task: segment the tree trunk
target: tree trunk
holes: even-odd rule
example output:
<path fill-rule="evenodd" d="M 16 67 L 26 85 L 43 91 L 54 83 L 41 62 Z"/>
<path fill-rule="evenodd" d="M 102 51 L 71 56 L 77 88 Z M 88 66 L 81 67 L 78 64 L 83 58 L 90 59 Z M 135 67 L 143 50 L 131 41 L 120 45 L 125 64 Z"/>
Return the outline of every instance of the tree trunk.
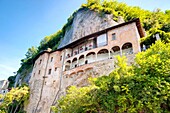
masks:
<path fill-rule="evenodd" d="M 19 106 L 19 105 L 18 103 L 13 113 L 16 113 L 17 110 Z"/>
<path fill-rule="evenodd" d="M 10 113 L 13 113 L 13 106 L 14 102 L 12 105 L 12 107 Z"/>

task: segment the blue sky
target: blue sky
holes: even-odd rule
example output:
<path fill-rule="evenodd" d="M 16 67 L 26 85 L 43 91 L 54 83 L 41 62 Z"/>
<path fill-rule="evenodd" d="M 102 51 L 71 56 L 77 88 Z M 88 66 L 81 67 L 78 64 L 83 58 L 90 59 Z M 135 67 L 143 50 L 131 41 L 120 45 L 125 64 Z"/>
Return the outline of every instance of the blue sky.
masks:
<path fill-rule="evenodd" d="M 60 29 L 61 29 L 64 24 L 65 24 L 67 19 L 75 10 L 79 8 L 81 4 L 86 2 L 86 0 L 65 0 L 61 1 L 57 0 L 0 0 L 0 52 L 1 50 L 0 57 L 0 80 L 5 79 L 7 79 L 9 75 L 10 76 L 14 75 L 13 72 L 16 72 L 20 66 L 20 60 L 25 57 L 25 54 L 30 46 L 38 46 L 40 41 L 44 38 L 44 37 L 54 33 Z M 167 0 L 158 0 L 160 1 L 152 0 L 118 0 L 118 1 L 127 3 L 129 5 L 142 7 L 143 9 L 147 9 L 152 11 L 156 8 L 160 8 L 163 10 L 170 9 L 170 2 Z"/>

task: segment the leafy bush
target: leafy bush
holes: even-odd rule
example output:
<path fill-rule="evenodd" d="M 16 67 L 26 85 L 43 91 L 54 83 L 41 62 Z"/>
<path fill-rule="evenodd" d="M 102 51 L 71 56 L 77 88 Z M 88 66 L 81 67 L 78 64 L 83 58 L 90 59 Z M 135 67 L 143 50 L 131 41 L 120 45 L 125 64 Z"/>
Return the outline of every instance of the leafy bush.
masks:
<path fill-rule="evenodd" d="M 5 95 L 3 96 L 5 97 L 0 97 L 4 99 L 3 100 L 1 104 L 0 105 L 0 112 L 3 113 L 25 113 L 24 109 L 23 111 L 24 105 L 24 103 L 28 100 L 29 96 L 29 88 L 26 86 L 21 86 L 23 87 L 13 88 L 9 91 L 11 92 L 9 92 Z"/>

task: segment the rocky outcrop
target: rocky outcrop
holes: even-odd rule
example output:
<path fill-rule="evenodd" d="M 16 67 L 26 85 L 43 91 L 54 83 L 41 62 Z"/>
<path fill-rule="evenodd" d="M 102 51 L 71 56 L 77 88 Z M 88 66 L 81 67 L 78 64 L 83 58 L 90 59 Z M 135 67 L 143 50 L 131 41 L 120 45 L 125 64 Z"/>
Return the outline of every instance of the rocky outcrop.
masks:
<path fill-rule="evenodd" d="M 23 84 L 29 84 L 29 81 L 31 77 L 33 66 L 32 68 L 32 64 L 28 69 L 24 69 L 19 73 L 17 73 L 15 80 L 15 82 L 14 87 L 21 86 L 21 84 L 25 83 Z"/>
<path fill-rule="evenodd" d="M 70 29 L 67 30 L 63 39 L 60 44 L 58 48 L 61 48 L 68 44 L 77 40 L 83 37 L 96 32 L 107 28 L 118 24 L 118 23 L 113 20 L 113 15 L 109 14 L 100 14 L 96 12 L 89 10 L 85 9 L 81 9 L 83 10 L 80 10 L 76 13 L 74 18 L 73 21 L 72 26 L 71 24 Z"/>

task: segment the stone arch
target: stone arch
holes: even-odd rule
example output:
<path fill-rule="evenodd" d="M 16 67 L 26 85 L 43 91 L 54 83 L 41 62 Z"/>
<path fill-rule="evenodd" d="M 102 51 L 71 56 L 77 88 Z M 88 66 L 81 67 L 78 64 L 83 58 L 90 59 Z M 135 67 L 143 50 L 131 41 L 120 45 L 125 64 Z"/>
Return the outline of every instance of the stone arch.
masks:
<path fill-rule="evenodd" d="M 76 72 L 72 72 L 69 76 L 69 77 L 73 77 L 71 76 L 78 74 Z"/>
<path fill-rule="evenodd" d="M 79 58 L 79 66 L 84 65 L 85 61 L 84 62 L 85 59 L 84 55 L 81 55 Z"/>
<path fill-rule="evenodd" d="M 123 45 L 121 49 L 122 49 L 122 55 L 134 54 L 133 53 L 133 48 L 132 43 L 128 42 L 124 44 Z"/>
<path fill-rule="evenodd" d="M 65 71 L 69 70 L 70 68 L 71 70 L 71 61 L 69 59 L 67 62 L 66 60 L 65 67 Z"/>
<path fill-rule="evenodd" d="M 111 48 L 110 53 L 111 58 L 113 58 L 113 56 L 120 55 L 120 47 L 119 46 L 115 46 Z"/>
<path fill-rule="evenodd" d="M 82 70 L 78 70 L 77 73 L 81 72 L 85 72 Z"/>
<path fill-rule="evenodd" d="M 69 76 L 67 73 L 65 76 L 64 74 L 65 78 L 66 78 L 70 77 Z"/>
<path fill-rule="evenodd" d="M 75 57 L 72 61 L 72 68 L 76 68 L 78 65 L 78 59 L 76 58 Z"/>
<path fill-rule="evenodd" d="M 96 57 L 96 53 L 94 52 L 90 52 L 86 54 L 86 59 L 85 64 L 86 64 L 90 63 L 95 62 Z"/>
<path fill-rule="evenodd" d="M 89 67 L 85 69 L 85 71 L 92 70 L 93 70 L 93 67 Z"/>
<path fill-rule="evenodd" d="M 108 49 L 101 49 L 99 52 L 98 50 L 97 57 L 98 62 L 100 60 L 104 60 L 109 58 L 109 53 Z"/>

